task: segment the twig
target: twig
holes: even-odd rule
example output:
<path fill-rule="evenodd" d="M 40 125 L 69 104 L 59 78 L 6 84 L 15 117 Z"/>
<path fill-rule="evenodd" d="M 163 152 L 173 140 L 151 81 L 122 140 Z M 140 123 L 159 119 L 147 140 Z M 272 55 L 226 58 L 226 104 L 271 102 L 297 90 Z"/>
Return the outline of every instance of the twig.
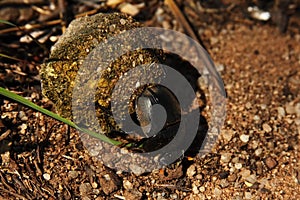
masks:
<path fill-rule="evenodd" d="M 11 132 L 11 130 L 7 130 L 7 131 L 3 133 L 0 137 L 0 141 L 4 140 Z"/>
<path fill-rule="evenodd" d="M 29 30 L 36 29 L 47 26 L 52 26 L 60 24 L 63 21 L 60 19 L 56 19 L 51 21 L 39 24 L 27 24 L 23 26 L 15 27 L 5 29 L 1 30 L 0 29 L 0 34 L 10 33 L 11 32 L 18 31 L 19 29 L 24 30 Z M 79 18 L 80 17 L 92 15 L 98 12 L 98 9 L 96 9 L 76 15 L 75 18 Z"/>
<path fill-rule="evenodd" d="M 37 6 L 33 6 L 35 5 L 31 6 L 32 9 L 37 12 L 44 15 L 52 15 L 50 14 L 54 13 L 49 10 L 45 10 Z"/>
<path fill-rule="evenodd" d="M 33 76 L 23 72 L 15 70 L 11 70 L 12 72 L 22 76 L 30 77 L 34 80 L 38 81 L 42 80 L 37 76 Z"/>
<path fill-rule="evenodd" d="M 67 23 L 66 22 L 64 19 L 64 16 L 66 12 L 66 8 L 65 7 L 67 6 L 65 6 L 67 2 L 66 2 L 63 0 L 58 0 L 59 16 L 61 20 L 62 33 L 64 33 L 66 30 Z"/>
<path fill-rule="evenodd" d="M 42 174 L 42 172 L 38 165 L 36 158 L 34 161 L 33 159 L 33 163 L 36 169 L 36 174 L 37 176 L 41 176 Z M 38 149 L 37 151 L 39 151 Z"/>
<path fill-rule="evenodd" d="M 3 188 L 0 188 L 0 190 L 2 190 L 4 192 L 16 197 L 20 199 L 22 199 L 26 200 L 27 198 L 21 195 L 17 194 L 14 192 L 12 192 Z"/>
<path fill-rule="evenodd" d="M 0 170 L 0 177 L 3 185 L 9 189 L 10 190 L 15 192 L 15 189 L 10 186 L 6 181 L 1 172 Z"/>
<path fill-rule="evenodd" d="M 201 40 L 199 36 L 196 35 L 194 31 L 190 25 L 188 21 L 176 4 L 174 1 L 175 0 L 165 0 L 165 4 L 167 4 L 170 8 L 178 22 L 179 22 L 186 31 L 188 35 L 192 38 L 197 41 L 206 49 Z"/>
<path fill-rule="evenodd" d="M 4 54 L 0 53 L 0 57 L 2 57 L 6 58 L 20 62 L 24 62 L 25 61 L 20 59 Z"/>
<path fill-rule="evenodd" d="M 2 34 L 18 31 L 19 29 L 24 30 L 31 30 L 36 28 L 40 28 L 44 26 L 45 26 L 49 25 L 47 26 L 55 25 L 59 24 L 61 21 L 59 18 L 58 20 L 54 20 L 49 22 L 46 22 L 42 24 L 27 24 L 23 26 L 18 27 L 14 27 L 1 30 L 0 29 L 0 34 Z"/>
<path fill-rule="evenodd" d="M 15 5 L 13 4 L 20 5 L 24 5 L 39 4 L 43 4 L 46 2 L 43 0 L 1 0 L 0 2 L 0 6 L 9 5 Z"/>

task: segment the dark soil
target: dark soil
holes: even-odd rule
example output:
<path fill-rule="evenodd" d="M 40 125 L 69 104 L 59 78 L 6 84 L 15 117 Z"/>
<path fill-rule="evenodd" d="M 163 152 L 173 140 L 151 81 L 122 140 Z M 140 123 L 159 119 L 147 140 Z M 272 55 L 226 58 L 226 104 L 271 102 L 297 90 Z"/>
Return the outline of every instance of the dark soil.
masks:
<path fill-rule="evenodd" d="M 82 144 L 78 132 L 57 121 L 7 99 L 0 97 L 0 198 L 5 199 L 170 199 L 300 199 L 300 45 L 300 19 L 299 2 L 290 0 L 287 6 L 271 1 L 242 1 L 216 0 L 204 1 L 190 0 L 186 1 L 178 0 L 177 5 L 189 20 L 191 26 L 211 56 L 224 82 L 227 95 L 227 116 L 218 141 L 212 152 L 202 157 L 196 156 L 185 156 L 178 161 L 163 169 L 140 175 L 115 171 L 107 167 L 90 155 Z M 129 8 L 110 5 L 112 1 L 97 3 L 93 1 L 74 1 L 70 3 L 59 1 L 62 5 L 45 1 L 32 0 L 27 3 L 7 0 L 0 2 L 0 19 L 8 20 L 20 26 L 22 30 L 6 25 L 0 25 L 0 52 L 13 58 L 0 57 L 0 86 L 16 93 L 47 109 L 55 111 L 53 104 L 42 96 L 39 73 L 39 66 L 49 55 L 50 48 L 62 33 L 65 27 L 74 17 L 86 12 L 92 14 L 98 12 L 132 12 Z M 133 17 L 147 26 L 163 27 L 183 32 L 187 30 L 175 18 L 170 8 L 160 0 L 141 1 L 123 0 L 123 7 L 125 2 L 133 4 L 139 13 Z M 251 14 L 247 10 L 247 6 L 256 5 L 272 14 L 272 19 L 266 22 L 251 18 Z M 25 33 L 29 33 L 40 41 L 41 46 L 25 37 Z M 64 20 L 60 20 L 60 13 L 63 13 Z"/>

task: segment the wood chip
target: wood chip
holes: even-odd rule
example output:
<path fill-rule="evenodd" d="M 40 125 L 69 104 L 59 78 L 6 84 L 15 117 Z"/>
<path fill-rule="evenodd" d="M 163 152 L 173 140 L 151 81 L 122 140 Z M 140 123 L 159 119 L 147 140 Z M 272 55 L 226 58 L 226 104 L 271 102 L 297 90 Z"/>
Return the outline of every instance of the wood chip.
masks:
<path fill-rule="evenodd" d="M 0 136 L 0 141 L 4 140 L 11 132 L 11 130 L 8 130 L 1 135 Z"/>
<path fill-rule="evenodd" d="M 107 6 L 114 8 L 120 4 L 124 2 L 124 0 L 108 0 L 106 3 Z"/>
<path fill-rule="evenodd" d="M 132 4 L 128 3 L 123 3 L 122 5 L 121 3 L 120 10 L 123 14 L 124 13 L 128 14 L 132 16 L 133 16 L 137 15 L 140 11 L 138 7 Z"/>

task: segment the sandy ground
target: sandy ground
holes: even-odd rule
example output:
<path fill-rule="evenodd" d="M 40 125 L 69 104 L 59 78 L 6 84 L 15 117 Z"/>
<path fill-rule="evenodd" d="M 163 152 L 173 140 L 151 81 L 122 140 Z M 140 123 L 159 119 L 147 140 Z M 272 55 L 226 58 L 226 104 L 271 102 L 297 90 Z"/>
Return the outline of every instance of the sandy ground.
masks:
<path fill-rule="evenodd" d="M 187 15 L 194 29 L 198 30 L 199 35 L 216 65 L 223 80 L 227 95 L 227 116 L 218 141 L 212 152 L 203 157 L 184 157 L 181 161 L 159 170 L 137 176 L 131 173 L 117 172 L 105 166 L 90 155 L 82 144 L 76 131 L 52 119 L 14 102 L 0 98 L 1 113 L 0 124 L 0 198 L 7 199 L 154 199 L 300 199 L 300 92 L 300 22 L 299 13 L 294 14 L 289 21 L 287 32 L 281 33 L 273 23 L 256 21 L 245 16 L 243 10 L 245 5 L 232 1 L 224 1 L 228 5 L 235 5 L 229 10 L 216 9 L 201 11 L 199 7 L 193 7 L 195 1 L 177 1 L 181 9 Z M 22 33 L 15 32 L 1 33 L 1 52 L 22 60 L 18 61 L 0 58 L 0 86 L 15 92 L 44 107 L 54 111 L 53 105 L 46 99 L 42 97 L 38 73 L 40 63 L 48 56 L 47 52 L 34 43 L 19 43 Z M 136 18 L 149 26 L 157 26 L 182 31 L 184 30 L 176 20 L 168 7 L 159 1 L 150 1 L 140 8 L 140 14 Z M 46 26 L 41 30 L 51 30 L 50 35 L 55 36 L 60 34 L 61 24 L 54 26 Z M 49 50 L 52 43 L 49 37 L 44 43 Z M 101 11 L 105 12 L 111 9 L 104 3 Z M 76 8 L 86 9 L 91 8 L 80 4 Z"/>

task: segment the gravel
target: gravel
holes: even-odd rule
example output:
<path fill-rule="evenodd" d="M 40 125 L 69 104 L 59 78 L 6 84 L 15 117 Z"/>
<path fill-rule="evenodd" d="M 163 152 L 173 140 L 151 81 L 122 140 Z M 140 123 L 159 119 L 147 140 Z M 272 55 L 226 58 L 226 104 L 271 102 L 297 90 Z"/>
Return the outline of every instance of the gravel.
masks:
<path fill-rule="evenodd" d="M 135 174 L 120 172 L 116 173 L 91 156 L 85 149 L 77 132 L 56 121 L 10 101 L 0 99 L 1 116 L 0 121 L 1 150 L 0 165 L 0 198 L 9 199 L 108 199 L 224 199 L 300 199 L 300 148 L 299 144 L 300 120 L 300 47 L 299 17 L 293 16 L 287 33 L 279 33 L 275 27 L 268 23 L 261 23 L 246 19 L 241 11 L 242 6 L 239 1 L 229 1 L 235 3 L 234 10 L 213 12 L 214 8 L 208 12 L 199 12 L 199 1 L 186 1 L 178 0 L 177 2 L 186 13 L 195 29 L 197 29 L 214 62 L 220 64 L 219 69 L 227 92 L 227 117 L 218 141 L 213 150 L 204 156 L 187 155 L 166 168 L 145 174 L 139 173 L 141 170 L 132 165 Z M 52 104 L 42 97 L 39 82 L 31 78 L 38 74 L 37 67 L 30 63 L 4 63 L 1 59 L 0 84 L 26 97 L 37 104 L 54 111 Z M 163 26 L 178 30 L 182 30 L 172 15 L 170 9 L 161 2 L 151 0 L 145 4 L 145 8 L 139 7 L 141 13 L 145 9 L 149 9 L 144 13 L 154 12 L 144 24 L 151 26 Z M 27 46 L 23 53 L 29 51 L 31 46 Z M 150 10 L 159 6 L 159 11 Z M 20 75 L 25 72 L 28 76 Z"/>

